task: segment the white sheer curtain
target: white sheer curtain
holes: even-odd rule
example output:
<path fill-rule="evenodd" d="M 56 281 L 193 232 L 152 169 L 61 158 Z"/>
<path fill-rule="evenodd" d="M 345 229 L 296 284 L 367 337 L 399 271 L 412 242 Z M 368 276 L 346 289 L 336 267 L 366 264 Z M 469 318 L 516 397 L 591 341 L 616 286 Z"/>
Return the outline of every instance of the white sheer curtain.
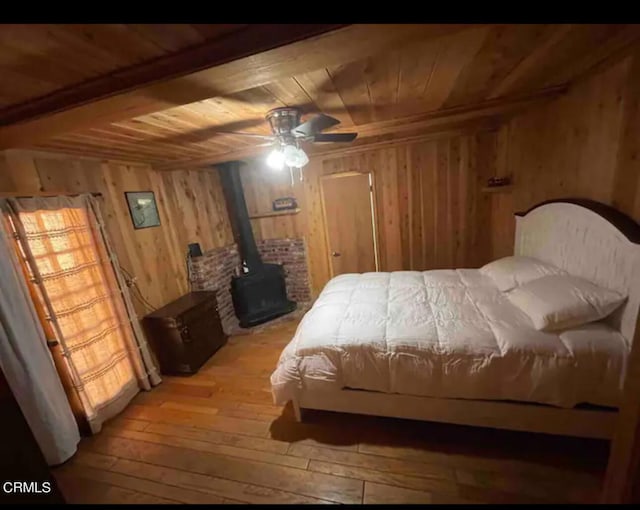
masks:
<path fill-rule="evenodd" d="M 34 280 L 40 292 L 41 299 L 61 346 L 68 370 L 81 401 L 89 425 L 94 433 L 100 430 L 104 421 L 119 413 L 141 389 L 149 389 L 160 382 L 158 372 L 129 301 L 128 291 L 120 278 L 115 254 L 111 252 L 101 222 L 99 210 L 88 194 L 76 197 L 9 199 L 12 212 L 11 217 Z"/>
<path fill-rule="evenodd" d="M 13 241 L 4 229 L 4 222 L 0 222 L 0 366 L 31 429 L 48 463 L 54 465 L 64 462 L 75 453 L 80 438 L 78 428 L 49 351 L 39 319 L 35 310 L 14 249 Z M 11 441 L 11 437 L 4 437 L 2 441 Z M 4 205 L 0 199 L 0 209 Z"/>

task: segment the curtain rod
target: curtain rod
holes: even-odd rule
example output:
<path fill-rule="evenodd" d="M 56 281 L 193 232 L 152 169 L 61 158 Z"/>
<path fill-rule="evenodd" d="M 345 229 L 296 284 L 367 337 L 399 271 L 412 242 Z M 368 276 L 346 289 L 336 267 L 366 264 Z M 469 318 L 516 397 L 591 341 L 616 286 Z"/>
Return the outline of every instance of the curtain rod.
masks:
<path fill-rule="evenodd" d="M 102 193 L 98 192 L 75 193 L 61 192 L 36 192 L 28 194 L 24 194 L 19 192 L 0 192 L 0 198 L 16 198 L 20 199 L 24 198 L 47 197 L 56 197 L 58 196 L 75 197 L 87 194 L 93 195 L 91 196 L 95 197 L 103 197 Z"/>

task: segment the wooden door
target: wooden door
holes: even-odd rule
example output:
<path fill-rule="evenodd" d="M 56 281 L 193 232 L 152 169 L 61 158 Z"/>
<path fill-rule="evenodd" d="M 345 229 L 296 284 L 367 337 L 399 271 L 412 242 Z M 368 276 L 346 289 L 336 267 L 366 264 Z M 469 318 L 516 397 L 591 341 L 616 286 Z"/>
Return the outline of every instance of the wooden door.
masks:
<path fill-rule="evenodd" d="M 322 177 L 322 194 L 331 272 L 332 276 L 345 273 L 358 273 L 376 271 L 377 267 L 375 224 L 375 209 L 373 199 L 373 186 L 372 175 L 368 173 L 347 172 Z"/>

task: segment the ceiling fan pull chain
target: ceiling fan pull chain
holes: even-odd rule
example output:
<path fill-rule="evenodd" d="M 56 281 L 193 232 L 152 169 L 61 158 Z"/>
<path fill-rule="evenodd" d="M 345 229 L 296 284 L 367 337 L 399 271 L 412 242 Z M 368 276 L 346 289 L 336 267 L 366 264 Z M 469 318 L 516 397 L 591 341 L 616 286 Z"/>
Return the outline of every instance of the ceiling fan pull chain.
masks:
<path fill-rule="evenodd" d="M 289 170 L 291 181 L 291 185 L 292 189 L 294 187 L 294 183 L 293 170 L 291 166 L 289 166 Z"/>

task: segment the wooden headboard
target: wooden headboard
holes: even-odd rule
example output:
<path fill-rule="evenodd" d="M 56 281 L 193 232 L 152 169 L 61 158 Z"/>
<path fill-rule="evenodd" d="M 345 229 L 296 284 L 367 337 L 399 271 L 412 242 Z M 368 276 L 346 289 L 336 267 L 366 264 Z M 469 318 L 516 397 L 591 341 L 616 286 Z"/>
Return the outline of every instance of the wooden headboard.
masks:
<path fill-rule="evenodd" d="M 640 303 L 640 225 L 626 215 L 607 205 L 584 199 L 562 199 L 540 203 L 524 213 L 516 213 L 516 229 L 514 254 L 528 256 L 551 263 L 573 275 L 585 278 L 601 286 L 622 292 L 628 296 L 626 303 L 607 320 L 621 332 L 630 345 L 633 340 Z"/>

